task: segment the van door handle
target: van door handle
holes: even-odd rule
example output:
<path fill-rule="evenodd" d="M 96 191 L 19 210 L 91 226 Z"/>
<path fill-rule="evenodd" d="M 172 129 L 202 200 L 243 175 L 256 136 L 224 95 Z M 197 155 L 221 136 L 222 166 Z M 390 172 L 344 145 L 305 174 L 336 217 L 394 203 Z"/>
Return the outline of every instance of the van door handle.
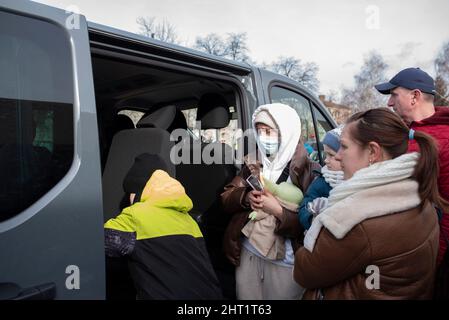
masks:
<path fill-rule="evenodd" d="M 25 289 L 23 289 L 15 283 L 0 283 L 0 300 L 51 300 L 55 298 L 56 294 L 56 285 L 53 283 L 47 283 Z"/>

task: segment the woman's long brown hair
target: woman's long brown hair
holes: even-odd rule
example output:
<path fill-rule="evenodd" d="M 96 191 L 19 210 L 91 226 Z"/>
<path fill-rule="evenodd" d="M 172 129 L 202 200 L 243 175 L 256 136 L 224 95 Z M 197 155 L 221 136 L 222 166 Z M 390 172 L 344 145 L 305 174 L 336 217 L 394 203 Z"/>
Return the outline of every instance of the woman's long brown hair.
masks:
<path fill-rule="evenodd" d="M 353 139 L 362 145 L 366 146 L 370 142 L 377 142 L 393 159 L 406 153 L 408 149 L 409 133 L 410 129 L 406 125 L 399 116 L 387 108 L 377 108 L 354 114 L 347 120 L 347 124 L 354 123 L 350 132 Z M 425 200 L 431 201 L 438 207 L 444 210 L 449 209 L 449 203 L 440 196 L 437 182 L 439 173 L 438 150 L 434 139 L 429 135 L 423 132 L 415 131 L 414 138 L 419 145 L 420 155 L 412 177 L 419 183 L 419 195 L 424 204 Z"/>

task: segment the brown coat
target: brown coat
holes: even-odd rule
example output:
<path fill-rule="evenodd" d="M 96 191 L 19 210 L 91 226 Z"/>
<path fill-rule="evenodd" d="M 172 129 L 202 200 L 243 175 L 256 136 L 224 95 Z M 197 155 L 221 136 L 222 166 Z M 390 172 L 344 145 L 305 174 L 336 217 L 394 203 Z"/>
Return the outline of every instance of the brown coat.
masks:
<path fill-rule="evenodd" d="M 436 213 L 433 207 L 427 203 L 421 211 L 419 207 L 401 212 L 382 216 L 365 220 L 358 224 L 341 239 L 337 239 L 327 228 L 322 228 L 312 253 L 303 247 L 296 252 L 295 261 L 294 278 L 301 285 L 308 289 L 302 299 L 430 299 L 432 295 L 434 273 L 435 273 L 439 231 Z M 372 271 L 366 269 L 371 265 L 378 266 L 380 276 L 379 289 L 368 289 L 366 285 L 367 277 L 372 276 Z"/>
<path fill-rule="evenodd" d="M 251 211 L 249 204 L 245 202 L 246 196 L 251 189 L 246 182 L 246 178 L 253 173 L 257 175 L 261 165 L 259 161 L 254 164 L 249 164 L 250 155 L 245 158 L 245 164 L 240 172 L 229 184 L 225 186 L 224 191 L 221 196 L 224 212 L 233 216 L 232 217 L 224 235 L 223 247 L 226 256 L 233 265 L 239 266 L 240 260 L 242 229 L 247 222 L 249 214 Z M 309 160 L 305 148 L 300 142 L 290 163 L 289 172 L 292 182 L 300 188 L 304 192 L 312 181 L 314 177 L 312 171 L 320 166 Z M 292 239 L 293 250 L 296 250 L 301 243 L 304 231 L 300 224 L 297 216 L 297 212 L 290 211 L 284 208 L 281 218 L 277 220 L 277 224 L 275 232 L 279 235 Z"/>

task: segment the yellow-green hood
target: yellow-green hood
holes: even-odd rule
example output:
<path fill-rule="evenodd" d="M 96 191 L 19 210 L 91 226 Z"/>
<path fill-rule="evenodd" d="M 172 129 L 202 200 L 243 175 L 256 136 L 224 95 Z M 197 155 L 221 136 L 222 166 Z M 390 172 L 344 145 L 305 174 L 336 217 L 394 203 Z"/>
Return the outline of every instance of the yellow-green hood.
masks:
<path fill-rule="evenodd" d="M 186 193 L 184 188 L 179 181 L 169 176 L 168 173 L 162 170 L 156 170 L 147 182 L 142 193 L 140 202 L 147 203 L 159 207 L 170 208 L 187 214 L 193 207 L 192 201 Z"/>

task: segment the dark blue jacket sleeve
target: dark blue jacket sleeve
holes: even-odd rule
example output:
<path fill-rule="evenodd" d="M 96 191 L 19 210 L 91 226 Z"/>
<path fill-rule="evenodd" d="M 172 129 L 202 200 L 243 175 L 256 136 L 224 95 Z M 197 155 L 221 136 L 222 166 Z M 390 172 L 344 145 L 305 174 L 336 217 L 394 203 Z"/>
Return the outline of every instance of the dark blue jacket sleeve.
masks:
<path fill-rule="evenodd" d="M 331 189 L 330 185 L 328 184 L 322 176 L 318 176 L 312 183 L 307 190 L 303 200 L 299 206 L 298 217 L 301 224 L 307 231 L 310 228 L 312 220 L 312 214 L 308 210 L 308 203 L 313 201 L 315 199 L 321 197 L 328 197 Z"/>
<path fill-rule="evenodd" d="M 131 254 L 134 249 L 136 240 L 136 232 L 127 232 L 106 228 L 104 229 L 105 235 L 105 251 L 107 256 L 112 257 L 119 257 Z"/>

